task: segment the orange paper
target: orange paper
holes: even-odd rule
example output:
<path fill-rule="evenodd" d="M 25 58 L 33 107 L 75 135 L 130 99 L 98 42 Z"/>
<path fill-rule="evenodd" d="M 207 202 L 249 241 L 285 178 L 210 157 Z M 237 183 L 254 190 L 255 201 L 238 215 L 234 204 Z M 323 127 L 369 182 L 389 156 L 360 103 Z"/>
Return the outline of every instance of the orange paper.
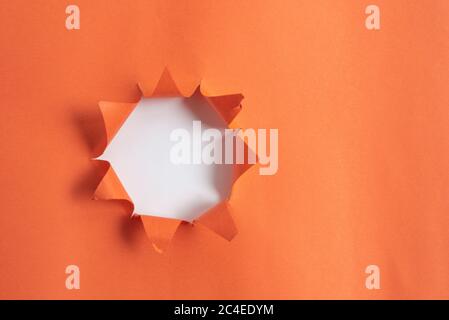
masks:
<path fill-rule="evenodd" d="M 449 299 L 449 0 L 269 0 L 221 1 L 143 0 L 121 1 L 99 0 L 5 0 L 0 2 L 0 180 L 0 299 L 422 299 Z M 279 128 L 279 169 L 274 176 L 259 176 L 256 165 L 240 176 L 227 203 L 232 216 L 204 216 L 195 223 L 168 224 L 159 229 L 130 216 L 133 211 L 111 168 L 105 162 L 93 161 L 115 133 L 105 130 L 103 116 L 109 119 L 98 100 L 133 102 L 153 94 L 167 65 L 177 86 L 162 85 L 157 94 L 193 95 L 200 82 L 204 95 L 214 97 L 237 93 L 219 101 L 211 101 L 226 120 L 245 128 Z M 380 7 L 380 30 L 368 30 L 365 25 L 367 5 Z M 69 3 L 80 8 L 80 30 L 67 30 L 65 23 Z M 159 254 L 147 239 L 153 229 L 157 238 L 171 238 L 168 254 Z M 380 267 L 380 289 L 366 289 L 367 267 L 373 265 Z M 68 265 L 78 265 L 80 272 L 80 289 L 66 289 Z M 118 129 L 133 104 L 116 105 L 122 114 L 107 129 Z M 91 201 L 96 188 L 98 196 L 123 200 Z M 245 95 L 244 106 L 235 118 L 241 95 Z"/>

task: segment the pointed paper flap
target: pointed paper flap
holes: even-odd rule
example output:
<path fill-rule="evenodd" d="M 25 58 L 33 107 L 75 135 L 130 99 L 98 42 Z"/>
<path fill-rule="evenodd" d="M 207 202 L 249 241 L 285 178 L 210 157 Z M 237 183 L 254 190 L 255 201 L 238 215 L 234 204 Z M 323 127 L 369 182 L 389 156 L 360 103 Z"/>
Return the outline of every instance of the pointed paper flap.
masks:
<path fill-rule="evenodd" d="M 195 222 L 200 224 L 208 228 L 222 237 L 229 241 L 233 239 L 238 232 L 235 224 L 233 219 L 231 215 L 231 208 L 228 201 L 224 201 L 211 209 L 205 213 L 197 220 Z"/>
<path fill-rule="evenodd" d="M 231 95 L 227 95 L 212 97 L 206 97 L 209 102 L 216 110 L 229 125 L 232 121 L 242 109 L 241 102 L 244 97 L 240 94 L 233 94 Z"/>
<path fill-rule="evenodd" d="M 177 229 L 181 222 L 180 220 L 151 216 L 147 216 L 141 215 L 141 217 L 144 227 L 146 233 L 152 243 L 155 250 L 160 253 L 164 252 L 168 247 Z"/>
<path fill-rule="evenodd" d="M 153 90 L 149 90 L 147 85 L 139 83 L 139 87 L 144 97 L 179 97 L 183 96 L 167 68 L 165 68 L 158 82 Z"/>
<path fill-rule="evenodd" d="M 107 102 L 103 101 L 99 103 L 99 105 L 103 116 L 106 132 L 107 138 L 107 142 L 110 143 L 111 141 L 130 114 L 134 109 L 138 103 L 127 103 Z"/>
<path fill-rule="evenodd" d="M 132 203 L 131 199 L 123 187 L 118 177 L 110 165 L 108 170 L 98 186 L 96 190 L 94 195 L 95 199 L 104 200 L 126 200 Z"/>

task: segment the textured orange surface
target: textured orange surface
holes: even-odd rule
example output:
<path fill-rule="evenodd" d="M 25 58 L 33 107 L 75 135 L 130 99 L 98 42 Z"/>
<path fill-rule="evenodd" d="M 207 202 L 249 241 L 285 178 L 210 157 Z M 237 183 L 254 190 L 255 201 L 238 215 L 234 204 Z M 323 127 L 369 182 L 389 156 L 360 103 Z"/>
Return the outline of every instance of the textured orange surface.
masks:
<path fill-rule="evenodd" d="M 0 165 L 0 298 L 400 298 L 449 298 L 449 1 L 375 0 L 381 9 L 381 31 L 368 31 L 364 26 L 366 2 L 358 0 L 268 1 L 148 1 L 138 0 L 12 1 L 0 0 L 0 144 L 1 148 Z M 129 209 L 125 203 L 89 200 L 105 171 L 89 159 L 97 154 L 97 146 L 106 142 L 98 104 L 100 100 L 133 102 L 141 95 L 135 83 L 156 83 L 167 64 L 176 79 L 188 85 L 201 79 L 220 94 L 241 92 L 245 95 L 244 106 L 237 119 L 242 128 L 279 128 L 279 172 L 274 176 L 260 176 L 255 166 L 240 178 L 233 195 L 234 218 L 240 233 L 230 243 L 200 226 L 181 225 L 174 238 L 169 254 L 161 255 L 154 251 L 139 220 L 129 220 Z M 381 268 L 381 290 L 366 290 L 364 268 L 371 263 Z M 65 267 L 71 263 L 81 267 L 81 290 L 65 289 Z M 81 30 L 67 31 L 65 25 L 67 4 L 77 4 L 81 11 Z"/>

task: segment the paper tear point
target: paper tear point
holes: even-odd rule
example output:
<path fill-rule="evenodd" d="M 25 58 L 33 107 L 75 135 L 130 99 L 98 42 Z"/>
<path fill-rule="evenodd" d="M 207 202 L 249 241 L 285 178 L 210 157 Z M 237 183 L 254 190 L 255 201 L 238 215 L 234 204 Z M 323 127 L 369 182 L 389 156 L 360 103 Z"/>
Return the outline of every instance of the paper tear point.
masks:
<path fill-rule="evenodd" d="M 107 141 L 108 145 L 110 143 L 128 117 L 134 109 L 138 103 L 125 103 L 113 102 L 101 101 L 99 104 L 100 110 L 103 116 L 105 126 Z"/>
<path fill-rule="evenodd" d="M 176 219 L 172 219 L 150 216 L 144 216 L 140 215 L 141 219 L 143 223 L 145 231 L 147 235 L 152 243 L 153 247 L 160 253 L 166 251 L 177 229 L 181 223 L 181 221 Z"/>
<path fill-rule="evenodd" d="M 182 96 L 182 95 L 179 89 L 169 71 L 167 68 L 165 68 L 151 96 L 154 97 L 173 97 Z"/>

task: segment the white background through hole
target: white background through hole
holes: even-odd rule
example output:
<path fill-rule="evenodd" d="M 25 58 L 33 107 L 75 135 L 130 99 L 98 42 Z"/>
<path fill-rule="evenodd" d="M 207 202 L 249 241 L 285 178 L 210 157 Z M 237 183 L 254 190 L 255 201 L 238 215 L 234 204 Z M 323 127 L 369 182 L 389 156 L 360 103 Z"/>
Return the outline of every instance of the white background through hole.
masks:
<path fill-rule="evenodd" d="M 203 131 L 209 128 L 216 128 L 224 131 L 226 124 L 211 105 L 207 103 L 203 97 L 195 96 L 191 98 L 160 98 L 142 99 L 103 153 L 99 158 L 109 161 L 132 200 L 135 206 L 134 212 L 138 214 L 180 219 L 190 221 L 198 217 L 207 210 L 228 197 L 232 184 L 232 165 L 216 164 L 173 164 L 170 160 L 170 149 L 176 142 L 170 142 L 170 134 L 174 129 L 183 128 L 188 130 L 192 136 L 192 124 L 194 120 L 200 120 Z"/>

